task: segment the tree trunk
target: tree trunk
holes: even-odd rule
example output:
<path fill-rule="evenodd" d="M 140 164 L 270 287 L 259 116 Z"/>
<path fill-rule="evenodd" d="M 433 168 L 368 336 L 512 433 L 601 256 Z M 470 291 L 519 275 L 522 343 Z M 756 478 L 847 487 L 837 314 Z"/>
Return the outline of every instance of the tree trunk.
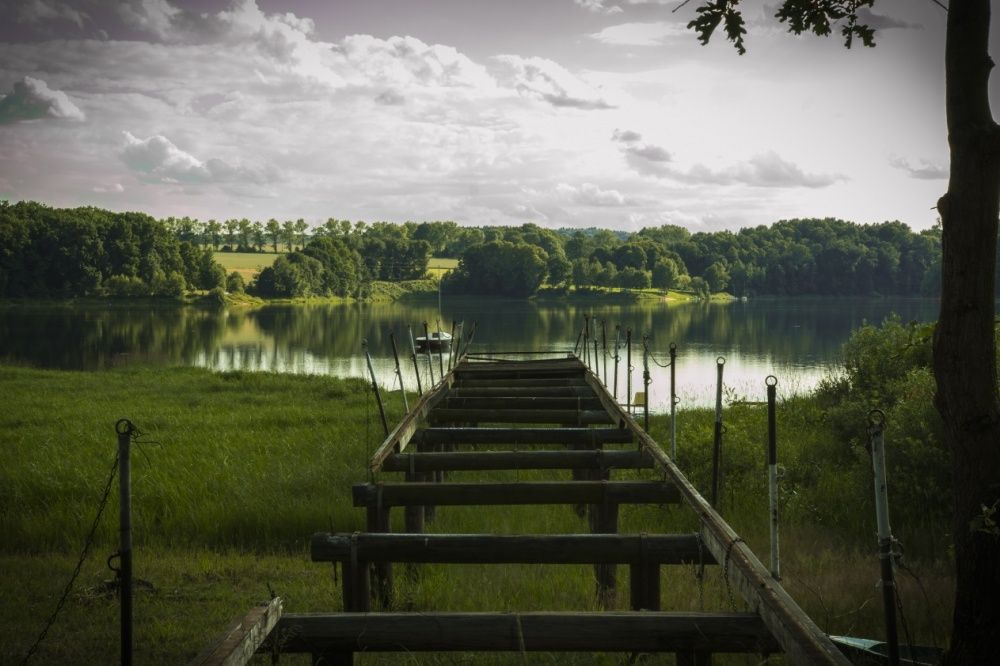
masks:
<path fill-rule="evenodd" d="M 934 371 L 937 385 L 936 406 L 944 421 L 946 442 L 953 450 L 954 516 L 953 525 L 957 583 L 953 632 L 947 664 L 990 663 L 997 653 L 994 642 L 1000 635 L 1000 537 L 983 518 L 990 508 L 1000 508 L 1000 405 L 998 401 L 994 317 L 997 226 L 1000 193 L 1000 130 L 992 118 L 988 94 L 988 79 L 993 64 L 988 53 L 990 0 L 962 0 L 950 3 L 947 25 L 946 70 L 946 104 L 951 163 L 948 191 L 938 202 L 943 232 L 941 312 L 934 340 Z"/>

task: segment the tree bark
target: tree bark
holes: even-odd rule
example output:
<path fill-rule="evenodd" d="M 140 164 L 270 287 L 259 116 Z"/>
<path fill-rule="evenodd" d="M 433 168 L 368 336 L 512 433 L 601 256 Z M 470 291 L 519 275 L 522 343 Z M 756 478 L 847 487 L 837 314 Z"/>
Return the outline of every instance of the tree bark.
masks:
<path fill-rule="evenodd" d="M 1000 507 L 1000 402 L 998 398 L 994 322 L 997 225 L 1000 201 L 1000 131 L 991 114 L 987 84 L 993 64 L 988 52 L 990 0 L 962 0 L 950 3 L 947 25 L 946 68 L 946 104 L 951 163 L 948 191 L 938 202 L 943 234 L 941 311 L 934 339 L 934 370 L 937 387 L 935 402 L 945 424 L 945 438 L 953 453 L 954 509 L 953 531 L 957 584 L 952 637 L 947 664 L 989 663 L 996 655 L 995 641 L 1000 634 L 1000 537 L 983 523 L 984 511 Z"/>

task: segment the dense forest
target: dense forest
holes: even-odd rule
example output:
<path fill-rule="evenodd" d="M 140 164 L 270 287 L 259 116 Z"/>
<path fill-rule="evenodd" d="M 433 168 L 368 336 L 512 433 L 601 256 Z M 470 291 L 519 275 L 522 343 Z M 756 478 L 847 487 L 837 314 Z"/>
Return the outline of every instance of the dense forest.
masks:
<path fill-rule="evenodd" d="M 156 220 L 141 213 L 114 213 L 94 208 L 58 209 L 28 202 L 0 206 L 0 296 L 177 295 L 187 289 L 209 289 L 227 284 L 223 270 L 212 261 L 212 251 L 283 252 L 248 288 L 262 297 L 363 296 L 372 280 L 400 281 L 425 277 L 430 256 L 457 258 L 460 264 L 444 281 L 446 291 L 523 297 L 533 295 L 543 286 L 559 288 L 681 289 L 704 295 L 725 290 L 735 295 L 937 295 L 941 251 L 939 227 L 917 233 L 900 222 L 860 225 L 836 219 L 794 219 L 742 230 L 692 233 L 673 224 L 628 233 L 597 228 L 552 230 L 528 223 L 518 227 L 462 226 L 452 221 L 355 223 L 331 218 L 323 225 L 311 227 L 302 220 L 252 222 L 246 219 L 202 222 L 185 217 Z"/>

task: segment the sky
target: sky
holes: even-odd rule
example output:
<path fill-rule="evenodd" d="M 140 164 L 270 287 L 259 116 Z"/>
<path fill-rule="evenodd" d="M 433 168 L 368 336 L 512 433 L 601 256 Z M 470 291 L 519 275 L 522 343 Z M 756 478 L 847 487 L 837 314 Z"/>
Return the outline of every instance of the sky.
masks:
<path fill-rule="evenodd" d="M 742 56 L 719 34 L 705 47 L 687 27 L 699 0 L 681 6 L 680 0 L 176 0 L 0 0 L 0 199 L 142 211 L 158 217 L 280 219 L 393 221 L 452 220 L 465 225 L 512 225 L 532 222 L 547 227 L 601 227 L 627 231 L 673 223 L 695 231 L 733 230 L 798 217 L 835 217 L 866 224 L 899 219 L 919 231 L 936 223 L 935 201 L 947 188 L 948 156 L 944 111 L 944 10 L 931 0 L 878 0 L 865 19 L 876 28 L 876 47 L 844 49 L 841 39 L 791 35 L 774 17 L 777 0 L 745 0 L 748 54 Z"/>

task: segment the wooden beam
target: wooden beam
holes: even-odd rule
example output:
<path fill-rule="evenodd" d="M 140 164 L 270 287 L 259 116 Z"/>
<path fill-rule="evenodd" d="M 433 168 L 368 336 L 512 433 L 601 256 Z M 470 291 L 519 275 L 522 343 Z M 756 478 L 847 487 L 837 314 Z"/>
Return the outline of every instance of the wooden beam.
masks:
<path fill-rule="evenodd" d="M 589 612 L 474 613 L 421 613 L 294 614 L 283 617 L 275 633 L 285 637 L 281 647 L 282 653 L 347 651 L 397 652 L 440 651 L 482 651 L 657 652 L 672 652 L 680 650 L 710 649 L 714 652 L 758 653 L 775 651 L 777 646 L 758 616 L 750 613 Z"/>
<path fill-rule="evenodd" d="M 579 386 L 528 386 L 488 387 L 472 388 L 461 386 L 457 382 L 449 393 L 448 397 L 460 397 L 464 398 L 471 397 L 479 398 L 516 397 L 526 396 L 531 397 L 573 397 L 596 398 L 596 395 L 590 387 L 585 385 Z"/>
<path fill-rule="evenodd" d="M 189 666 L 243 666 L 249 662 L 279 621 L 283 609 L 281 597 L 276 597 L 266 604 L 259 605 L 248 612 L 245 616 L 234 621 L 213 644 L 189 662 Z"/>
<path fill-rule="evenodd" d="M 449 393 L 440 403 L 439 408 L 450 409 L 494 409 L 501 406 L 505 410 L 575 410 L 579 411 L 588 410 L 599 410 L 602 406 L 595 394 L 589 397 L 577 396 L 560 397 L 556 396 L 513 396 L 499 397 L 495 396 L 481 397 L 455 397 Z"/>
<path fill-rule="evenodd" d="M 406 448 L 418 427 L 418 423 L 435 407 L 446 394 L 453 380 L 453 370 L 446 375 L 436 386 L 421 397 L 410 412 L 405 416 L 374 453 L 369 462 L 370 470 L 377 471 L 380 467 L 383 460 L 393 453 L 402 451 Z"/>
<path fill-rule="evenodd" d="M 585 428 L 581 427 L 565 428 L 474 428 L 454 427 L 450 428 L 432 427 L 418 431 L 414 439 L 424 444 L 502 444 L 517 445 L 540 444 L 586 444 L 590 445 L 620 443 L 631 443 L 635 440 L 632 431 L 624 428 Z"/>
<path fill-rule="evenodd" d="M 750 607 L 756 609 L 764 622 L 792 663 L 806 665 L 834 664 L 848 666 L 849 662 L 827 636 L 798 605 L 757 558 L 747 545 L 698 492 L 669 456 L 610 396 L 597 377 L 590 373 L 586 379 L 610 413 L 614 414 L 636 437 L 643 449 L 650 453 L 669 479 L 676 485 L 684 501 L 700 520 L 702 540 L 718 562 L 723 563 L 728 582 Z"/>
<path fill-rule="evenodd" d="M 657 504 L 676 503 L 680 496 L 673 484 L 656 481 L 555 481 L 551 482 L 472 483 L 437 483 L 359 484 L 353 485 L 353 502 L 356 507 L 379 506 L 383 507 L 417 505 L 514 505 L 547 504 L 637 504 L 644 503 Z"/>
<path fill-rule="evenodd" d="M 654 465 L 650 457 L 642 451 L 592 450 L 566 451 L 540 451 L 477 451 L 434 453 L 412 453 L 392 454 L 383 462 L 382 470 L 396 472 L 459 471 L 550 469 L 613 469 L 618 468 L 635 469 L 650 468 Z"/>
<path fill-rule="evenodd" d="M 577 426 L 614 423 L 608 413 L 602 410 L 550 409 L 456 409 L 434 408 L 428 416 L 428 421 L 435 424 L 446 423 L 530 423 L 573 424 Z"/>
<path fill-rule="evenodd" d="M 512 371 L 554 371 L 569 372 L 576 371 L 581 373 L 586 370 L 586 366 L 575 357 L 570 356 L 565 358 L 549 359 L 515 360 L 517 361 L 507 360 L 498 362 L 480 361 L 469 361 L 463 364 L 458 369 L 465 374 L 481 374 L 485 375 Z"/>
<path fill-rule="evenodd" d="M 525 388 L 584 387 L 588 386 L 582 374 L 566 378 L 528 379 L 479 378 L 475 376 L 464 377 L 455 381 L 453 386 L 460 388 Z"/>
<path fill-rule="evenodd" d="M 557 535 L 410 534 L 382 533 L 338 534 L 318 533 L 313 535 L 311 543 L 311 557 L 314 562 L 347 561 L 352 555 L 352 545 L 358 559 L 371 562 L 422 563 L 535 564 L 647 563 L 652 564 L 714 564 L 715 560 L 700 544 L 697 534 L 663 535 L 573 534 Z"/>

